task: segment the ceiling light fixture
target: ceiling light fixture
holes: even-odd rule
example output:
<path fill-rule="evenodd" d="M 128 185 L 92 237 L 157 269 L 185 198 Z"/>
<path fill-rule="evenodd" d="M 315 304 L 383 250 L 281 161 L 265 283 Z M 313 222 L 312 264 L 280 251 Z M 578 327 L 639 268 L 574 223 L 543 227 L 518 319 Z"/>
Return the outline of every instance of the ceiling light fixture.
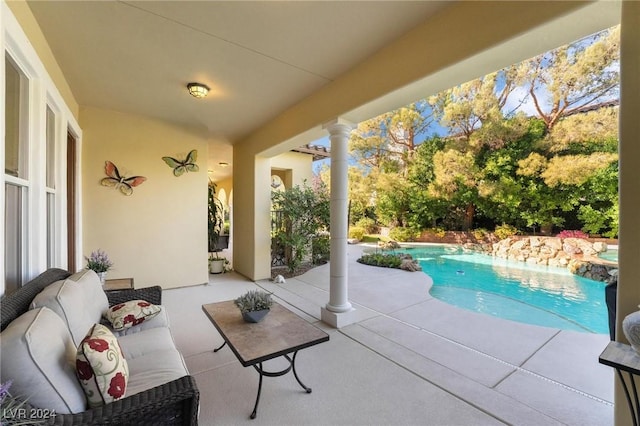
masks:
<path fill-rule="evenodd" d="M 209 87 L 203 84 L 199 83 L 191 82 L 193 83 L 188 83 L 187 87 L 190 94 L 195 97 L 198 98 L 202 98 L 206 97 L 210 89 Z"/>

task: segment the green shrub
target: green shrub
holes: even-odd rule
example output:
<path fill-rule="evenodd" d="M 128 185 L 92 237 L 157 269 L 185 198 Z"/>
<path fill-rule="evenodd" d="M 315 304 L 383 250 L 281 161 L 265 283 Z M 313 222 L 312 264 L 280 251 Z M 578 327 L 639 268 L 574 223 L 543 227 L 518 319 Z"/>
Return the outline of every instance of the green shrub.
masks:
<path fill-rule="evenodd" d="M 479 228 L 474 230 L 473 229 L 472 233 L 477 240 L 482 240 L 487 236 L 488 232 L 486 229 L 482 228 Z"/>
<path fill-rule="evenodd" d="M 367 217 L 364 217 L 356 222 L 356 226 L 359 227 L 363 228 L 367 234 L 372 234 L 376 232 L 377 230 L 377 226 L 375 220 Z"/>
<path fill-rule="evenodd" d="M 397 227 L 390 230 L 389 235 L 391 239 L 402 242 L 415 241 L 419 233 L 415 229 L 406 227 Z"/>
<path fill-rule="evenodd" d="M 328 234 L 320 234 L 313 237 L 312 242 L 312 263 L 317 265 L 318 264 L 323 264 L 329 261 L 330 253 L 330 238 Z"/>
<path fill-rule="evenodd" d="M 502 240 L 517 234 L 517 227 L 516 229 L 513 225 L 504 224 L 500 226 L 496 226 L 494 233 L 498 239 Z"/>
<path fill-rule="evenodd" d="M 363 238 L 365 234 L 365 229 L 361 227 L 357 226 L 354 226 L 349 228 L 349 238 L 357 239 L 357 240 L 361 241 Z"/>
<path fill-rule="evenodd" d="M 436 228 L 431 228 L 426 230 L 426 231 L 431 233 L 437 237 L 439 238 L 443 238 L 446 236 L 446 232 L 445 229 L 438 227 L 434 227 Z"/>
<path fill-rule="evenodd" d="M 365 254 L 357 260 L 357 262 L 368 265 L 392 268 L 400 268 L 402 261 L 400 255 L 396 254 L 370 253 L 372 254 Z"/>

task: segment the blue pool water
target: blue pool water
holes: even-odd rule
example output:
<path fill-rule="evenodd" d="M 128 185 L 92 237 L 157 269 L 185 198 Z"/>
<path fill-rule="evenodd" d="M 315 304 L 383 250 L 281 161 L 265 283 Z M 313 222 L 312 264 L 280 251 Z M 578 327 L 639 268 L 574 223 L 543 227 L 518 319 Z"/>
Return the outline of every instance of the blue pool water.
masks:
<path fill-rule="evenodd" d="M 532 265 L 521 262 L 508 261 L 481 254 L 466 253 L 455 247 L 447 246 L 426 246 L 402 249 L 418 260 L 424 272 L 433 279 L 433 286 L 430 292 L 433 297 L 459 307 L 507 319 L 531 324 L 576 331 L 608 334 L 608 319 L 604 293 L 604 283 L 583 278 L 572 274 L 567 269 Z"/>
<path fill-rule="evenodd" d="M 605 252 L 600 253 L 598 256 L 599 257 L 606 260 L 614 262 L 618 262 L 618 250 L 616 249 L 612 249 L 614 250 L 609 250 Z"/>

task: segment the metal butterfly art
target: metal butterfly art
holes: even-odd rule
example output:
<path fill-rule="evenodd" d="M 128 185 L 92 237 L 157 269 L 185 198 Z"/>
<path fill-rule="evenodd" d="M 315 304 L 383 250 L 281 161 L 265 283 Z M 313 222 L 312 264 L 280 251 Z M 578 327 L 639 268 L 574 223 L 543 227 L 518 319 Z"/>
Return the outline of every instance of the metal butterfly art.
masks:
<path fill-rule="evenodd" d="M 174 176 L 178 177 L 187 172 L 195 172 L 199 171 L 199 167 L 195 163 L 197 159 L 197 150 L 191 150 L 186 157 L 185 160 L 181 161 L 172 157 L 162 157 L 163 160 L 168 166 L 173 168 L 173 172 Z"/>
<path fill-rule="evenodd" d="M 133 193 L 133 188 L 141 184 L 146 181 L 146 177 L 140 176 L 125 177 L 120 175 L 118 168 L 110 161 L 105 161 L 105 172 L 107 176 L 101 180 L 101 185 L 114 188 L 119 189 L 122 194 L 129 196 Z"/>

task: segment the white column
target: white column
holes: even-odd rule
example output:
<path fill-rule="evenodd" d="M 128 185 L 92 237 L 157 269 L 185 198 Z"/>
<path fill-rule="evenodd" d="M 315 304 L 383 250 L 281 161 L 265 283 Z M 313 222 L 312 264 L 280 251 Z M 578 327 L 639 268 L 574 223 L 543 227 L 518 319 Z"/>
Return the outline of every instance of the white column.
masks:
<path fill-rule="evenodd" d="M 348 277 L 347 254 L 348 216 L 348 148 L 349 134 L 353 127 L 350 123 L 335 121 L 324 125 L 330 134 L 331 148 L 331 165 L 330 210 L 331 214 L 330 225 L 331 250 L 330 259 L 330 292 L 329 301 L 322 310 L 322 320 L 337 328 L 353 323 L 351 313 L 353 309 L 348 300 Z"/>

